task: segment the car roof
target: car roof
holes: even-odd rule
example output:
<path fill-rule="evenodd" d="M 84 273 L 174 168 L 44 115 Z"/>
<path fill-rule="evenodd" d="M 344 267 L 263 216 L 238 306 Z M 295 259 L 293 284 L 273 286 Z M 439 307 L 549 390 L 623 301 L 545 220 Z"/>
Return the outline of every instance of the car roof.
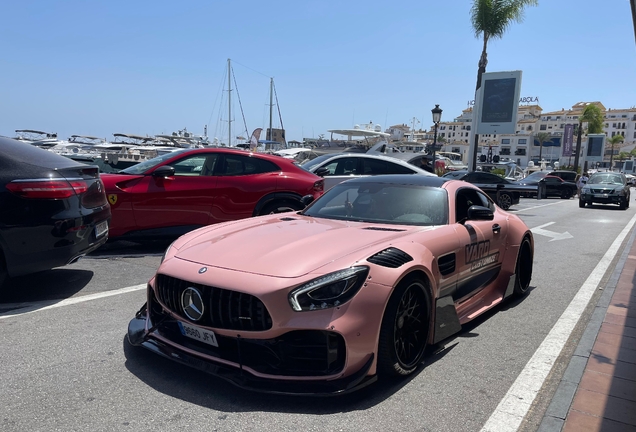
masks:
<path fill-rule="evenodd" d="M 445 178 L 432 175 L 422 176 L 424 175 L 400 174 L 389 174 L 385 175 L 370 176 L 354 178 L 346 181 L 347 185 L 352 183 L 359 184 L 371 183 L 380 184 L 395 184 L 419 186 L 440 187 L 447 182 L 452 181 L 452 179 Z"/>

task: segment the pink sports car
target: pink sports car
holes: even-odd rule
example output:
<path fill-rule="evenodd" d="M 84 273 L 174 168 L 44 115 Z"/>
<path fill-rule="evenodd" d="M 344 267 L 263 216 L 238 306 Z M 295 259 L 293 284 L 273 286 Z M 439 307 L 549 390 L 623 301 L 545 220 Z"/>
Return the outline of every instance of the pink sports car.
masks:
<path fill-rule="evenodd" d="M 263 216 L 201 228 L 179 238 L 167 250 L 155 277 L 148 283 L 147 302 L 129 323 L 128 340 L 133 345 L 140 345 L 170 359 L 218 376 L 244 388 L 267 392 L 294 394 L 340 394 L 358 389 L 375 381 L 378 376 L 404 376 L 413 373 L 422 362 L 425 349 L 460 331 L 461 326 L 511 296 L 522 296 L 528 291 L 532 274 L 534 246 L 532 233 L 520 218 L 497 207 L 485 193 L 467 182 L 429 176 L 391 175 L 352 179 L 334 187 L 302 211 Z"/>

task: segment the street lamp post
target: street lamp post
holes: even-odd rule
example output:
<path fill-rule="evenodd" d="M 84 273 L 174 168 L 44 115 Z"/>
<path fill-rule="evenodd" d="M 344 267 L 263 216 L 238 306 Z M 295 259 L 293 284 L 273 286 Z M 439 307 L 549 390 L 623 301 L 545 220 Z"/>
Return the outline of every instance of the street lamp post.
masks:
<path fill-rule="evenodd" d="M 436 173 L 437 172 L 436 167 L 435 152 L 436 154 L 437 136 L 438 126 L 441 119 L 442 110 L 437 103 L 435 106 L 436 107 L 431 110 L 433 119 L 434 127 L 434 138 L 432 158 L 433 171 Z"/>

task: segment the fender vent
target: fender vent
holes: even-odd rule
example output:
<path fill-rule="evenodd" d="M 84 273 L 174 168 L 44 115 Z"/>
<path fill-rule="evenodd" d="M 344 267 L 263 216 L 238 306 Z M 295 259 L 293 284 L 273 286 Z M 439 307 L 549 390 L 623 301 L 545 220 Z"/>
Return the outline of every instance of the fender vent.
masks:
<path fill-rule="evenodd" d="M 390 268 L 397 268 L 414 259 L 411 256 L 404 252 L 396 248 L 388 248 L 374 255 L 366 260 L 374 264 Z"/>
<path fill-rule="evenodd" d="M 452 253 L 438 258 L 438 265 L 440 273 L 445 276 L 449 275 L 455 272 L 456 264 L 456 258 L 455 253 Z"/>
<path fill-rule="evenodd" d="M 296 218 L 286 217 L 279 219 L 282 221 L 290 221 L 297 220 Z"/>

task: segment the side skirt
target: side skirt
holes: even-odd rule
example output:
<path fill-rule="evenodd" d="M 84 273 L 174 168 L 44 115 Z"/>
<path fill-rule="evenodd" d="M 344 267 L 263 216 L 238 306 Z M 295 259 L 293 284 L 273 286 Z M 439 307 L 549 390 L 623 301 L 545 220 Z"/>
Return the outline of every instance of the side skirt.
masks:
<path fill-rule="evenodd" d="M 437 343 L 447 338 L 461 330 L 461 326 L 452 295 L 446 296 L 436 300 L 435 322 L 434 327 L 433 344 Z"/>

